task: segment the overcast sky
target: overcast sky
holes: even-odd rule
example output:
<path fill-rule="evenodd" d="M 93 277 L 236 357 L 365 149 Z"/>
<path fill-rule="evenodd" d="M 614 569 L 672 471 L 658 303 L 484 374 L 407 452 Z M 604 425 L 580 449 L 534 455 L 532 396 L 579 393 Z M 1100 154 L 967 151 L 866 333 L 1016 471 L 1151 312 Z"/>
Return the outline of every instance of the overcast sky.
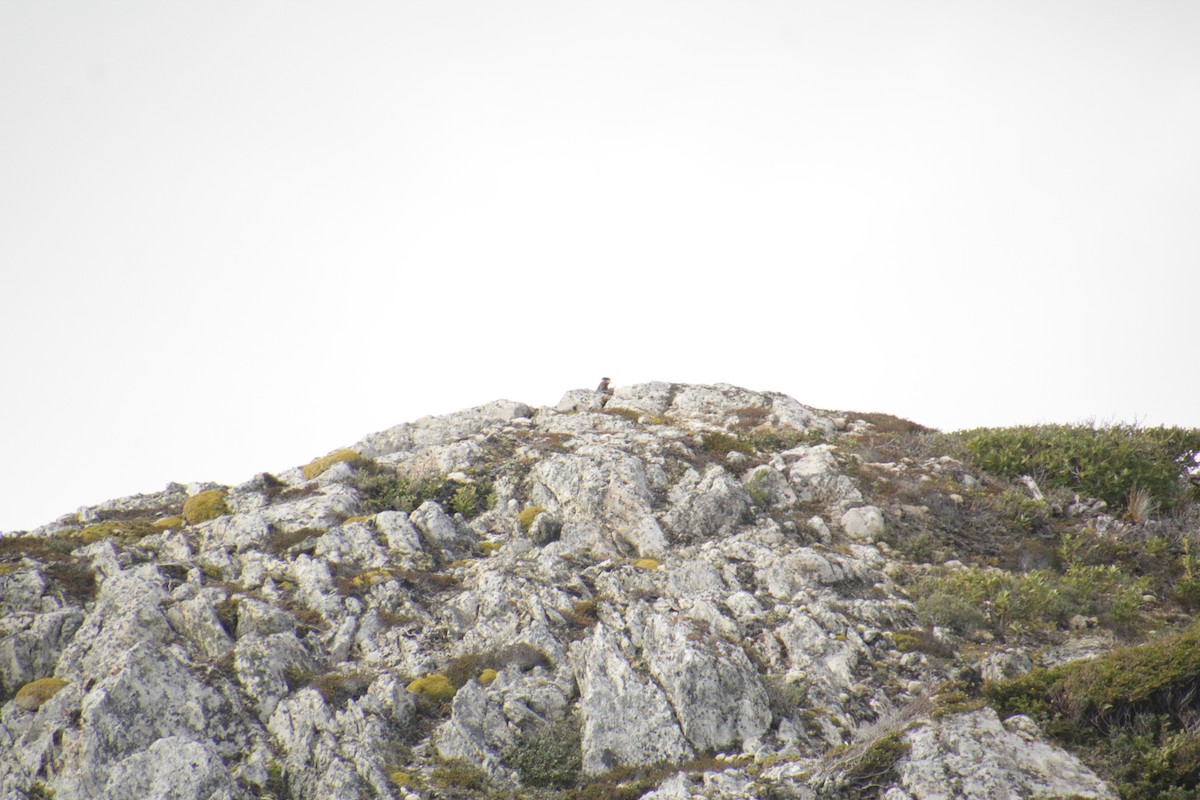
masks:
<path fill-rule="evenodd" d="M 34 527 L 85 504 L 198 479 L 239 484 L 260 470 L 280 471 L 396 423 L 503 398 L 550 406 L 569 388 L 659 380 L 736 385 L 784 392 L 814 407 L 892 412 L 941 429 L 1094 419 L 1200 426 L 1200 332 L 1200 3 L 1192 1 L 712 2 L 701 0 L 313 3 L 8 0 L 0 15 L 0 531 Z"/>

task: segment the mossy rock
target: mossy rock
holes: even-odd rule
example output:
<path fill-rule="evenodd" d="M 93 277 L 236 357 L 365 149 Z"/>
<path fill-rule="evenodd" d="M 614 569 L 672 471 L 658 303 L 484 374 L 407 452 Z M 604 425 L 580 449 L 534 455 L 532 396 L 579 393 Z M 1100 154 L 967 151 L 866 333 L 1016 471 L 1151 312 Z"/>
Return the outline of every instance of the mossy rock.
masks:
<path fill-rule="evenodd" d="M 13 698 L 13 702 L 20 708 L 27 711 L 37 711 L 41 705 L 51 698 L 66 685 L 67 681 L 54 677 L 50 677 L 33 681 L 22 686 Z"/>
<path fill-rule="evenodd" d="M 457 691 L 455 687 L 445 675 L 435 673 L 413 681 L 405 688 L 411 693 L 436 702 L 447 702 L 453 698 Z"/>
<path fill-rule="evenodd" d="M 389 779 L 393 785 L 402 788 L 410 788 L 413 784 L 413 777 L 410 773 L 399 770 L 389 773 Z"/>
<path fill-rule="evenodd" d="M 646 570 L 657 570 L 660 566 L 660 562 L 654 559 L 647 558 L 636 561 L 634 564 L 635 568 Z"/>
<path fill-rule="evenodd" d="M 90 543 L 114 538 L 134 540 L 159 531 L 154 524 L 145 518 L 135 518 L 128 520 L 118 520 L 106 521 L 87 526 L 79 532 L 78 536 L 86 543 Z"/>
<path fill-rule="evenodd" d="M 182 516 L 174 515 L 157 520 L 153 523 L 153 527 L 157 530 L 161 531 L 168 530 L 177 530 L 183 527 L 186 523 Z"/>
<path fill-rule="evenodd" d="M 528 532 L 534 521 L 538 515 L 546 511 L 545 507 L 537 506 L 532 506 L 523 510 L 518 514 L 517 519 L 522 531 Z"/>
<path fill-rule="evenodd" d="M 358 452 L 348 449 L 341 449 L 333 452 L 325 456 L 315 459 L 303 467 L 302 472 L 305 480 L 311 480 L 317 477 L 337 463 L 345 462 L 354 465 L 362 462 L 363 458 Z"/>
<path fill-rule="evenodd" d="M 503 547 L 502 543 L 490 541 L 481 541 L 479 546 L 484 555 L 486 556 L 498 551 Z"/>
<path fill-rule="evenodd" d="M 356 523 L 367 523 L 372 517 L 368 515 L 360 515 L 358 516 L 353 516 L 346 519 L 342 522 L 342 525 Z"/>
<path fill-rule="evenodd" d="M 480 684 L 487 685 L 493 682 L 498 677 L 498 673 L 495 669 L 487 668 L 482 671 L 478 677 L 478 681 Z"/>
<path fill-rule="evenodd" d="M 214 489 L 201 492 L 191 497 L 184 503 L 182 515 L 188 524 L 194 525 L 230 513 L 228 506 L 225 500 L 225 491 Z"/>

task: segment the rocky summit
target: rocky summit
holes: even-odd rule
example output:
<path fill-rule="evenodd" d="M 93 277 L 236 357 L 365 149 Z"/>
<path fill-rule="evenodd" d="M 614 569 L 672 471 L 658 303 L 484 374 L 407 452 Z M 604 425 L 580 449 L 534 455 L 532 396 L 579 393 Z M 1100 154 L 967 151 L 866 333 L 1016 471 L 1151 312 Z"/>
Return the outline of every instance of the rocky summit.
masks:
<path fill-rule="evenodd" d="M 1194 485 L 1194 430 L 1052 426 L 944 434 L 888 415 L 819 411 L 781 394 L 733 387 L 651 383 L 599 391 L 573 390 L 548 409 L 505 401 L 398 425 L 283 473 L 258 475 L 243 485 L 190 484 L 86 507 L 39 529 L 0 536 L 0 798 L 250 800 L 257 798 L 541 798 L 683 800 L 690 798 L 1178 798 L 1198 796 L 1200 636 L 1189 624 L 1200 597 L 1200 533 Z M 1140 480 L 1113 487 L 1125 469 Z"/>

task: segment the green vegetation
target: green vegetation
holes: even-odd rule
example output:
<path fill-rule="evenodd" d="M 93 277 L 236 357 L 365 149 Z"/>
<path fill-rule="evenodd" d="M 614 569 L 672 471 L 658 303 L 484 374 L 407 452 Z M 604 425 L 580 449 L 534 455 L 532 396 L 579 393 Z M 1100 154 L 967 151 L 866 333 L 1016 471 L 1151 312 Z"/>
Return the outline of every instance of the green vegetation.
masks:
<path fill-rule="evenodd" d="M 704 435 L 702 439 L 702 450 L 710 455 L 723 457 L 733 452 L 737 452 L 747 455 L 753 454 L 755 448 L 751 444 L 731 435 L 719 432 L 713 432 Z"/>
<path fill-rule="evenodd" d="M 918 584 L 916 610 L 923 623 L 951 628 L 960 634 L 969 635 L 982 625 L 999 635 L 1063 626 L 1075 615 L 1104 615 L 1112 625 L 1127 628 L 1137 620 L 1148 585 L 1147 579 L 1133 579 L 1116 566 L 1072 564 L 1061 574 L 1048 570 L 1036 570 L 1022 574 L 996 569 L 969 568 L 956 570 Z"/>
<path fill-rule="evenodd" d="M 363 462 L 355 477 L 354 484 L 362 499 L 363 509 L 369 516 L 382 511 L 401 511 L 410 514 L 426 501 L 433 501 L 454 512 L 461 513 L 470 519 L 487 510 L 492 490 L 491 483 L 483 478 L 470 483 L 450 479 L 442 475 L 415 477 L 403 475 L 373 462 Z"/>
<path fill-rule="evenodd" d="M 1191 799 L 1200 787 L 1200 733 L 1193 724 L 1200 707 L 1194 688 L 1200 679 L 1200 627 L 1195 627 L 1139 646 L 1122 648 L 1097 658 L 1048 669 L 1039 669 L 1017 679 L 984 685 L 984 695 L 1003 717 L 1025 713 L 1040 723 L 1045 732 L 1071 748 L 1115 784 L 1124 800 Z"/>
<path fill-rule="evenodd" d="M 186 522 L 193 525 L 230 513 L 225 500 L 225 491 L 214 489 L 201 492 L 189 498 L 183 505 L 182 515 Z"/>
<path fill-rule="evenodd" d="M 540 726 L 521 735 L 513 746 L 504 755 L 504 760 L 517 771 L 525 785 L 561 789 L 575 786 L 582 769 L 581 725 L 579 719 L 572 714 L 556 722 Z"/>
<path fill-rule="evenodd" d="M 1196 468 L 1195 456 L 1200 450 L 1200 430 L 1176 428 L 1143 428 L 1133 425 L 1095 426 L 1040 425 L 1009 428 L 971 430 L 961 434 L 973 462 L 979 468 L 996 475 L 1012 479 L 1025 475 L 1032 475 L 1044 489 L 1061 488 L 1104 500 L 1113 508 L 1126 508 L 1132 491 L 1145 491 L 1166 510 L 1186 496 L 1197 497 L 1196 489 L 1188 483 L 1189 470 Z"/>

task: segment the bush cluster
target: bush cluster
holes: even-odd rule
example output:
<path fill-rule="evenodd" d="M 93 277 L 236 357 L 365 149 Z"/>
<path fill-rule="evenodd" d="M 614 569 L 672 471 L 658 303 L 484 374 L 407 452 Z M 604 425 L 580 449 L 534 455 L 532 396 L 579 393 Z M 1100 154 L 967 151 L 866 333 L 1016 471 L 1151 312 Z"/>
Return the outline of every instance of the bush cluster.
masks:
<path fill-rule="evenodd" d="M 437 502 L 444 508 L 471 518 L 486 511 L 491 500 L 492 485 L 484 479 L 469 484 L 441 475 L 411 477 L 371 462 L 363 462 L 355 476 L 354 485 L 360 496 L 365 514 L 370 515 L 383 511 L 399 511 L 410 513 L 427 501 Z"/>
<path fill-rule="evenodd" d="M 967 568 L 918 584 L 916 610 L 922 623 L 950 628 L 961 634 L 970 634 L 982 626 L 1000 635 L 1063 625 L 1076 615 L 1105 615 L 1110 623 L 1120 627 L 1131 626 L 1140 613 L 1148 581 L 1143 578 L 1132 578 L 1113 565 L 1072 564 L 1061 574 L 1048 570 L 1036 570 L 1022 574 L 993 569 Z"/>
<path fill-rule="evenodd" d="M 517 771 L 525 785 L 560 789 L 574 786 L 578 781 L 582 768 L 581 724 L 577 716 L 571 715 L 556 722 L 540 726 L 519 736 L 516 742 L 504 755 L 505 761 Z"/>
<path fill-rule="evenodd" d="M 1035 477 L 1044 489 L 1061 488 L 1104 500 L 1113 508 L 1125 508 L 1132 491 L 1145 490 L 1166 510 L 1186 495 L 1196 496 L 1194 487 L 1189 488 L 1188 478 L 1196 466 L 1195 456 L 1200 452 L 1200 430 L 1177 428 L 1144 428 L 1134 425 L 1116 425 L 1103 427 L 1076 425 L 1040 425 L 1008 428 L 970 430 L 961 434 L 974 464 L 983 470 L 1012 480 L 1026 474 Z"/>
<path fill-rule="evenodd" d="M 1114 782 L 1125 800 L 1178 800 L 1195 797 L 1200 784 L 1200 735 L 1193 723 L 1199 709 L 1195 689 L 1200 677 L 1200 627 L 1195 627 L 1139 646 L 1121 648 L 1091 660 L 1078 661 L 1050 669 L 1039 669 L 1019 678 L 984 685 L 984 695 L 1002 716 L 1025 713 L 1039 722 L 1045 732 L 1079 752 L 1085 760 Z"/>

